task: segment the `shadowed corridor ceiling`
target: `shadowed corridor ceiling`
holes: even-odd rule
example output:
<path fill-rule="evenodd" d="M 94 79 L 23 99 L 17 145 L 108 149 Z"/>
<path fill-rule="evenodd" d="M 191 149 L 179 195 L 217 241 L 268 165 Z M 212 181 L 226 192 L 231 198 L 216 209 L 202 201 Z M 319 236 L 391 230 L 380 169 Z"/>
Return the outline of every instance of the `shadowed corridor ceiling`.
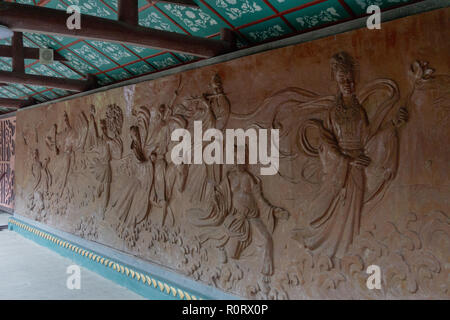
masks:
<path fill-rule="evenodd" d="M 226 0 L 194 0 L 198 7 L 186 6 L 165 2 L 139 0 L 139 25 L 151 28 L 207 38 L 220 38 L 220 29 L 225 28 L 232 29 L 237 37 L 237 48 L 243 48 L 348 21 L 366 15 L 366 8 L 372 4 L 379 5 L 383 11 L 420 1 L 408 0 Z M 38 60 L 25 59 L 25 74 L 82 80 L 87 79 L 87 75 L 94 75 L 98 86 L 104 86 L 148 74 L 153 73 L 201 59 L 190 55 L 130 45 L 27 32 L 23 32 L 23 46 L 34 48 L 51 48 L 67 61 L 57 61 L 49 65 L 40 64 Z M 49 1 L 29 0 L 6 1 L 36 6 L 41 6 L 66 11 L 69 5 L 79 5 L 81 13 L 114 20 L 118 19 L 118 0 L 53 0 Z M 35 103 L 45 102 L 74 94 L 66 90 L 35 85 L 14 84 L 0 84 L 0 98 L 19 99 L 33 99 Z M 12 58 L 0 57 L 0 70 L 12 72 Z M 0 113 L 9 113 L 16 109 L 0 107 Z M 0 40 L 0 45 L 11 45 L 11 39 Z"/>

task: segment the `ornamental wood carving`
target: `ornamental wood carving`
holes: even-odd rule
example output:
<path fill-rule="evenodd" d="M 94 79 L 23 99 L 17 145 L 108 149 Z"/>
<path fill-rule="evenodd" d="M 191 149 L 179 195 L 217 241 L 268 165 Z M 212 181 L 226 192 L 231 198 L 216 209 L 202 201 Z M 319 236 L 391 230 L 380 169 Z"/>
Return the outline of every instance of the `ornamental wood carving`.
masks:
<path fill-rule="evenodd" d="M 450 164 L 450 113 L 449 8 L 382 24 L 382 30 L 359 30 L 312 42 L 271 51 L 155 80 L 33 109 L 18 112 L 16 209 L 18 213 L 88 239 L 108 245 L 169 268 L 227 292 L 253 299 L 364 298 L 449 298 L 450 227 L 449 222 Z M 202 121 L 202 129 L 260 128 L 279 129 L 280 164 L 277 176 L 260 176 L 260 165 L 238 164 L 174 164 L 169 154 L 177 143 L 170 139 L 175 128 L 194 132 L 194 121 Z M 371 265 L 380 266 L 382 276 L 381 289 L 368 289 L 366 269 Z"/>
<path fill-rule="evenodd" d="M 14 190 L 15 168 L 14 164 L 15 162 L 15 155 L 16 117 L 11 117 L 0 119 L 0 131 L 1 133 L 0 150 L 0 207 L 6 208 L 6 210 L 14 210 L 15 197 Z"/>

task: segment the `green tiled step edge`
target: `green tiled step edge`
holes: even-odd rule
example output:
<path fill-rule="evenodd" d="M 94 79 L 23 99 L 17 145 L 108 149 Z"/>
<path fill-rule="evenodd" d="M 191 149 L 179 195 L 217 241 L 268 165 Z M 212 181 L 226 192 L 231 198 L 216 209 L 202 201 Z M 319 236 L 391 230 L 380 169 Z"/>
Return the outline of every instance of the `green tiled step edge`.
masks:
<path fill-rule="evenodd" d="M 34 226 L 19 219 L 13 217 L 8 220 L 8 229 L 17 233 L 70 259 L 81 266 L 93 271 L 110 280 L 135 292 L 148 299 L 157 300 L 202 300 L 211 298 L 176 286 L 164 280 L 120 262 L 78 245 L 64 239 Z"/>

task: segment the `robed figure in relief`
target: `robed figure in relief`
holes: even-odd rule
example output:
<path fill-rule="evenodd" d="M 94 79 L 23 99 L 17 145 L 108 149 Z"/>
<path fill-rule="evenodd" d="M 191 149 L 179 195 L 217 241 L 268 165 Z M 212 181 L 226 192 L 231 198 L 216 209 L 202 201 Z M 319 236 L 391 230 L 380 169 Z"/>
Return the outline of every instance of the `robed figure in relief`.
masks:
<path fill-rule="evenodd" d="M 388 185 L 396 175 L 398 159 L 398 128 L 407 121 L 408 114 L 405 108 L 393 109 L 399 99 L 399 91 L 395 82 L 388 79 L 378 79 L 370 83 L 357 92 L 355 84 L 357 65 L 354 59 L 345 52 L 334 54 L 331 60 L 331 69 L 333 78 L 337 85 L 337 94 L 333 96 L 322 96 L 300 88 L 288 88 L 277 93 L 265 101 L 265 107 L 273 108 L 272 127 L 281 128 L 280 137 L 291 137 L 290 150 L 285 151 L 280 144 L 280 153 L 283 157 L 292 159 L 304 154 L 310 159 L 298 174 L 304 182 L 309 182 L 319 186 L 305 213 L 301 213 L 301 223 L 293 229 L 292 236 L 312 252 L 325 255 L 331 258 L 343 258 L 360 230 L 360 225 L 363 212 L 369 213 L 382 199 Z M 288 115 L 283 118 L 282 112 Z M 289 177 L 290 182 L 296 180 Z"/>

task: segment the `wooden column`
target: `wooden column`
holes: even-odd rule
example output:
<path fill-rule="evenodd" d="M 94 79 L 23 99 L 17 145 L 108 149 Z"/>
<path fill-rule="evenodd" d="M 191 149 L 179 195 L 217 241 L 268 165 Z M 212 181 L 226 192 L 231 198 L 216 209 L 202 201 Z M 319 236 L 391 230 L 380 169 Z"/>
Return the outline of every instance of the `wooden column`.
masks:
<path fill-rule="evenodd" d="M 14 32 L 14 34 L 12 38 L 12 68 L 13 72 L 21 73 L 25 73 L 24 56 L 23 40 L 23 36 L 22 32 Z"/>

